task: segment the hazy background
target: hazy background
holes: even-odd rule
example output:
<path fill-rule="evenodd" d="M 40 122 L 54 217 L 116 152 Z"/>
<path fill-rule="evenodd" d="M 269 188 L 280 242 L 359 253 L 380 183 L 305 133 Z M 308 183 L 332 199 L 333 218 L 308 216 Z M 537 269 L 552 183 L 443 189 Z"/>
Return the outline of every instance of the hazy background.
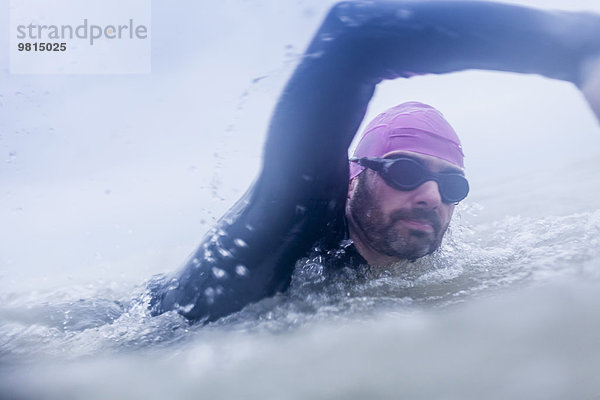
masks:
<path fill-rule="evenodd" d="M 314 262 L 297 266 L 290 289 L 207 326 L 193 325 L 174 312 L 150 318 L 140 286 L 153 274 L 177 269 L 212 224 L 246 189 L 258 172 L 266 127 L 279 93 L 330 5 L 330 0 L 153 1 L 151 75 L 9 75 L 8 70 L 8 36 L 0 34 L 0 398 L 39 399 L 175 398 L 326 399 L 587 399 L 598 398 L 600 277 L 600 128 L 578 91 L 571 85 L 538 77 L 475 71 L 386 82 L 378 87 L 366 120 L 389 107 L 407 100 L 419 100 L 438 107 L 461 134 L 472 193 L 459 207 L 441 251 L 390 273 L 386 271 L 362 281 L 351 274 L 328 277 Z M 600 12 L 600 1 L 526 1 L 539 7 Z M 0 32 L 8 32 L 8 0 L 0 0 Z"/>
<path fill-rule="evenodd" d="M 142 282 L 152 274 L 176 269 L 199 241 L 204 231 L 243 193 L 258 171 L 267 124 L 279 92 L 333 1 L 314 0 L 280 1 L 233 0 L 219 1 L 152 1 L 152 73 L 147 75 L 9 75 L 8 69 L 8 0 L 0 1 L 0 70 L 0 291 L 5 293 L 47 289 L 79 283 L 114 285 Z M 592 186 L 585 192 L 569 190 L 568 182 L 553 182 L 552 171 L 568 169 L 578 163 L 595 163 L 599 158 L 600 130 L 578 91 L 569 84 L 537 77 L 485 72 L 468 72 L 401 80 L 381 84 L 369 109 L 368 119 L 388 107 L 412 99 L 432 104 L 443 112 L 462 137 L 468 172 L 473 187 L 470 202 L 480 208 L 480 218 L 494 218 L 506 214 L 552 214 L 554 203 L 560 203 L 559 215 L 570 202 L 579 205 L 591 201 L 598 188 Z M 513 2 L 547 8 L 600 11 L 600 1 L 531 1 Z M 541 197 L 538 180 L 565 187 L 561 197 Z M 537 187 L 536 197 L 522 190 L 511 194 L 512 179 L 528 179 L 532 170 L 531 188 Z M 493 204 L 495 191 L 503 191 L 503 204 Z"/>

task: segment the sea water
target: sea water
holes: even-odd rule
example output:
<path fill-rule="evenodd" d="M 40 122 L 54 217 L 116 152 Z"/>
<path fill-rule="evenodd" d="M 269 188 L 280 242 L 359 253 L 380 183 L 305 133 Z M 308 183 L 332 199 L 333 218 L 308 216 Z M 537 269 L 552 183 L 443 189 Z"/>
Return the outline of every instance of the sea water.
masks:
<path fill-rule="evenodd" d="M 501 398 L 596 398 L 600 392 L 595 373 L 600 366 L 600 338 L 597 311 L 600 306 L 600 210 L 596 208 L 573 210 L 558 215 L 528 216 L 523 213 L 535 204 L 521 204 L 522 213 L 486 220 L 481 203 L 466 201 L 460 208 L 441 249 L 430 257 L 384 269 L 371 269 L 359 276 L 350 268 L 331 274 L 315 261 L 297 267 L 289 291 L 249 306 L 237 313 L 205 326 L 192 324 L 173 312 L 150 318 L 142 279 L 137 286 L 79 285 L 37 293 L 2 293 L 0 312 L 0 390 L 3 398 L 92 399 L 117 398 L 357 398 L 421 398 L 426 399 Z M 562 176 L 573 190 L 599 180 L 598 162 L 590 162 Z M 572 182 L 569 173 L 587 177 L 584 181 Z"/>

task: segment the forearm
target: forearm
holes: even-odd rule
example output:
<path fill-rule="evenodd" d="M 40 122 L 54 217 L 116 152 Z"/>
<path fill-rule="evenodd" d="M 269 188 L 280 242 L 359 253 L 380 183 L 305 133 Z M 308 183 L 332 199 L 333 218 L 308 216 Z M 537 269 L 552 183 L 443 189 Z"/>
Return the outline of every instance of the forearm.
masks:
<path fill-rule="evenodd" d="M 303 256 L 313 243 L 313 235 L 322 235 L 325 228 L 322 221 L 330 221 L 332 216 L 339 211 L 327 200 L 294 198 L 293 193 L 271 194 L 265 186 L 266 181 L 261 177 L 254 187 L 221 219 L 215 228 L 208 233 L 182 270 L 170 277 L 150 283 L 151 296 L 150 309 L 154 315 L 173 310 L 193 320 L 212 321 L 239 310 L 248 304 L 260 300 L 286 288 L 289 282 L 296 261 Z"/>

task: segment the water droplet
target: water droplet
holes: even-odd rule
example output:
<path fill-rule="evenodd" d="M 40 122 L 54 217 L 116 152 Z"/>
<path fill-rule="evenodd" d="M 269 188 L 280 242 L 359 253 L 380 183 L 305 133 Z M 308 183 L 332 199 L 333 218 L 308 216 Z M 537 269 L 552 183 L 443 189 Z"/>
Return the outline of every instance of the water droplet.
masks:
<path fill-rule="evenodd" d="M 206 300 L 208 304 L 212 304 L 214 303 L 215 291 L 212 287 L 207 287 L 209 288 L 205 289 L 204 294 L 206 298 Z"/>
<path fill-rule="evenodd" d="M 345 15 L 342 15 L 338 17 L 341 22 L 347 26 L 352 27 L 356 27 L 360 26 L 360 23 L 353 18 L 349 16 Z"/>
<path fill-rule="evenodd" d="M 399 9 L 396 13 L 397 17 L 403 20 L 407 20 L 412 18 L 413 14 L 413 12 L 407 9 Z"/>
<path fill-rule="evenodd" d="M 235 271 L 238 276 L 242 276 L 244 277 L 249 275 L 249 271 L 248 268 L 243 265 L 240 264 L 235 267 Z"/>
<path fill-rule="evenodd" d="M 8 159 L 5 161 L 8 163 L 12 163 L 16 158 L 16 152 L 12 151 L 8 153 Z"/>
<path fill-rule="evenodd" d="M 168 285 L 167 290 L 174 290 L 178 288 L 179 286 L 179 281 L 175 278 L 173 278 L 169 283 L 169 287 Z"/>
<path fill-rule="evenodd" d="M 307 58 L 316 59 L 320 58 L 324 55 L 324 51 L 318 51 L 313 53 L 305 54 L 304 58 Z"/>
<path fill-rule="evenodd" d="M 178 304 L 175 305 L 175 309 L 179 312 L 187 314 L 188 313 L 194 308 L 194 304 L 192 303 L 189 304 L 184 306 L 181 306 Z"/>
<path fill-rule="evenodd" d="M 306 207 L 302 205 L 296 205 L 296 213 L 299 214 L 304 214 L 306 211 Z"/>
<path fill-rule="evenodd" d="M 219 247 L 218 250 L 219 254 L 224 257 L 229 258 L 233 257 L 232 253 L 228 250 L 221 247 Z"/>
<path fill-rule="evenodd" d="M 236 238 L 234 241 L 235 245 L 239 247 L 246 247 L 248 246 L 246 242 L 243 240 L 239 238 Z"/>
<path fill-rule="evenodd" d="M 214 276 L 218 279 L 221 279 L 226 278 L 227 274 L 226 271 L 220 268 L 214 267 L 212 267 L 212 272 Z"/>
<path fill-rule="evenodd" d="M 339 246 L 341 249 L 345 249 L 352 245 L 353 244 L 353 240 L 351 239 L 346 239 L 341 241 L 340 240 Z"/>
<path fill-rule="evenodd" d="M 268 75 L 265 75 L 257 77 L 251 80 L 252 84 L 255 84 L 264 79 L 268 77 Z"/>

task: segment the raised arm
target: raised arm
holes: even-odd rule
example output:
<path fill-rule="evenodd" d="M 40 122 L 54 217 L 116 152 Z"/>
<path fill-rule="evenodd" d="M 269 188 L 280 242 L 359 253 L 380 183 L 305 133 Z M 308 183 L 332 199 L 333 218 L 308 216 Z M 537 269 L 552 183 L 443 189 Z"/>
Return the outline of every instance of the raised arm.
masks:
<path fill-rule="evenodd" d="M 376 84 L 381 80 L 427 73 L 443 73 L 468 69 L 485 69 L 539 74 L 581 85 L 590 79 L 583 79 L 582 66 L 600 54 L 600 18 L 594 15 L 543 11 L 515 6 L 483 2 L 461 1 L 391 2 L 351 2 L 338 4 L 329 13 L 281 96 L 271 121 L 265 147 L 262 172 L 253 187 L 221 220 L 215 230 L 207 235 L 195 253 L 182 270 L 166 281 L 153 283 L 154 297 L 151 306 L 154 314 L 174 309 L 189 318 L 210 321 L 239 310 L 248 304 L 274 294 L 288 285 L 295 263 L 343 212 L 348 180 L 347 149 L 363 118 Z"/>

